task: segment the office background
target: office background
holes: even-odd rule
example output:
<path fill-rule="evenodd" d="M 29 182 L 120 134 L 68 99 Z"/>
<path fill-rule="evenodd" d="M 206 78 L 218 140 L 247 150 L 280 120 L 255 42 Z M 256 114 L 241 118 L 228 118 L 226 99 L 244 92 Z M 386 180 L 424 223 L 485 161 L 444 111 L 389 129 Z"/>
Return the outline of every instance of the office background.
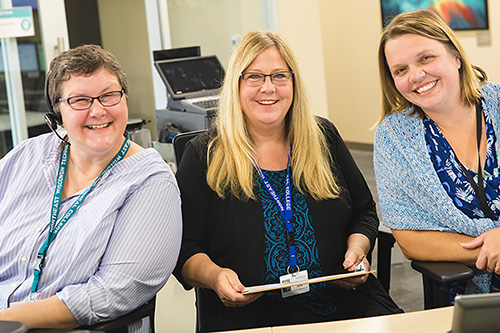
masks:
<path fill-rule="evenodd" d="M 158 90 L 163 84 L 152 65 L 152 50 L 193 45 L 201 45 L 202 55 L 216 54 L 225 67 L 234 44 L 249 30 L 273 28 L 281 33 L 291 44 L 298 58 L 314 112 L 330 119 L 336 124 L 346 141 L 364 145 L 373 143 L 374 132 L 369 130 L 379 117 L 381 102 L 377 68 L 377 45 L 382 29 L 379 0 L 366 1 L 316 0 L 305 1 L 297 0 L 38 0 L 39 11 L 54 12 L 53 16 L 41 21 L 61 21 L 66 17 L 68 21 L 50 28 L 63 36 L 52 42 L 44 42 L 46 31 L 41 32 L 46 63 L 54 56 L 54 49 L 66 48 L 85 42 L 99 43 L 117 56 L 130 80 L 130 96 L 129 103 L 130 117 L 148 119 L 152 121 L 148 126 L 154 140 L 157 136 L 155 122 L 155 109 L 166 107 L 165 90 Z M 488 8 L 490 29 L 485 31 L 461 31 L 456 32 L 473 63 L 485 68 L 492 82 L 500 82 L 500 21 L 495 19 L 500 15 L 500 1 L 488 1 Z M 30 0 L 13 0 L 13 2 L 30 2 Z"/>
<path fill-rule="evenodd" d="M 378 119 L 381 103 L 377 64 L 377 47 L 382 28 L 379 1 L 302 0 L 275 0 L 276 28 L 289 42 L 297 55 L 315 113 L 327 117 L 336 124 L 346 141 L 367 144 L 373 143 L 374 132 L 369 129 Z M 241 36 L 247 31 L 254 28 L 263 28 L 261 8 L 265 1 L 253 0 L 169 0 L 168 7 L 172 47 L 192 45 L 201 45 L 202 55 L 216 54 L 225 67 L 231 51 L 231 36 Z M 103 46 L 118 56 L 131 80 L 131 112 L 150 119 L 154 118 L 154 105 L 152 93 L 152 77 L 154 73 L 148 67 L 146 19 L 143 2 L 138 0 L 98 0 Z M 500 19 L 500 1 L 488 1 L 490 30 L 484 31 L 458 31 L 457 35 L 473 63 L 485 68 L 491 82 L 500 82 Z"/>
<path fill-rule="evenodd" d="M 364 1 L 318 0 L 78 0 L 39 0 L 39 2 L 63 2 L 66 6 L 69 40 L 98 43 L 115 54 L 124 68 L 130 82 L 129 110 L 131 118 L 144 118 L 152 121 L 148 126 L 156 139 L 155 111 L 159 106 L 153 83 L 157 75 L 152 66 L 151 52 L 161 44 L 163 48 L 201 45 L 202 55 L 217 55 L 225 67 L 234 44 L 249 30 L 273 28 L 281 33 L 290 43 L 297 56 L 309 94 L 314 113 L 328 118 L 336 124 L 344 138 L 355 147 L 369 149 L 373 141 L 374 131 L 369 130 L 378 119 L 381 103 L 377 64 L 377 46 L 382 29 L 379 0 Z M 490 28 L 486 31 L 461 31 L 456 33 L 472 62 L 484 68 L 492 82 L 500 82 L 500 19 L 500 1 L 488 1 L 489 22 Z M 195 317 L 193 292 L 185 293 L 173 277 L 158 296 L 157 319 L 157 331 L 193 332 Z M 160 41 L 151 39 L 152 14 L 159 21 Z M 369 164 L 362 172 L 373 172 Z M 158 12 L 151 13 L 151 4 Z M 413 291 L 405 291 L 410 298 Z M 397 254 L 395 261 L 401 260 Z"/>

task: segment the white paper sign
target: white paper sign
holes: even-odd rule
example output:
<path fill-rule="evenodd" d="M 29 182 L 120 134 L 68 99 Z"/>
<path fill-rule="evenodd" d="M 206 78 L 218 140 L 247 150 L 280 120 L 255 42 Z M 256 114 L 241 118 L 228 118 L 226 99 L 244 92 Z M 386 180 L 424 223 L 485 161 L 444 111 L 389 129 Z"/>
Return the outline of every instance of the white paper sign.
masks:
<path fill-rule="evenodd" d="M 0 10 L 0 38 L 21 37 L 31 36 L 35 35 L 35 32 L 33 22 L 32 7 L 14 7 L 16 8 L 4 9 Z"/>

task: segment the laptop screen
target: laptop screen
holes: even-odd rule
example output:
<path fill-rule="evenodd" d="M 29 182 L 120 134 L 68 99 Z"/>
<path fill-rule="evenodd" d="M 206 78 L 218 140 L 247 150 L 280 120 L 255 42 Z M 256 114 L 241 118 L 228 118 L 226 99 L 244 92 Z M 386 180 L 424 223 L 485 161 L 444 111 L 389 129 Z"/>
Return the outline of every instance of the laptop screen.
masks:
<path fill-rule="evenodd" d="M 156 61 L 155 65 L 166 86 L 168 91 L 172 98 L 176 99 L 200 97 L 210 95 L 218 94 L 224 77 L 224 70 L 216 56 L 205 56 L 201 57 L 184 58 Z"/>
<path fill-rule="evenodd" d="M 452 332 L 455 333 L 478 332 L 500 332 L 500 321 L 496 319 L 500 313 L 500 293 L 490 293 L 492 294 L 464 295 L 456 296 L 455 301 L 452 325 Z"/>

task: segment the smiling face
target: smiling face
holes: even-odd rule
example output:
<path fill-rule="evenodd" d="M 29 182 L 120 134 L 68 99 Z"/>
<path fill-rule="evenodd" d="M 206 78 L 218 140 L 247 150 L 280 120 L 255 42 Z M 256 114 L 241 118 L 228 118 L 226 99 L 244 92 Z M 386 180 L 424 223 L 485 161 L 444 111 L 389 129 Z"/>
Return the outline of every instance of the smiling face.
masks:
<path fill-rule="evenodd" d="M 120 149 L 124 139 L 123 134 L 125 130 L 128 116 L 128 112 L 125 95 L 118 104 L 110 107 L 103 107 L 98 100 L 94 100 L 90 109 L 81 111 L 75 111 L 66 102 L 60 102 L 58 106 L 63 120 L 63 125 L 68 134 L 72 149 L 76 149 L 90 156 L 103 155 L 115 152 Z M 102 68 L 93 73 L 91 76 L 79 76 L 71 75 L 69 79 L 62 84 L 61 93 L 62 98 L 67 98 L 77 96 L 86 96 L 95 97 L 111 91 L 119 91 L 122 89 L 117 76 Z"/>
<path fill-rule="evenodd" d="M 420 107 L 427 114 L 434 112 L 446 112 L 461 104 L 460 97 L 459 70 L 461 66 L 460 60 L 447 49 L 445 45 L 438 41 L 414 34 L 406 34 L 387 41 L 385 48 L 387 63 L 397 89 L 409 102 Z"/>
<path fill-rule="evenodd" d="M 240 85 L 239 94 L 241 106 L 250 132 L 254 130 L 284 130 L 285 122 L 285 118 L 289 110 L 293 100 L 293 81 L 291 80 L 284 85 L 276 86 L 272 83 L 270 77 L 266 77 L 264 83 L 260 86 L 256 87 L 250 86 L 243 80 L 240 81 Z M 268 74 L 290 70 L 276 47 L 272 46 L 260 53 L 248 67 L 242 72 L 250 72 Z"/>

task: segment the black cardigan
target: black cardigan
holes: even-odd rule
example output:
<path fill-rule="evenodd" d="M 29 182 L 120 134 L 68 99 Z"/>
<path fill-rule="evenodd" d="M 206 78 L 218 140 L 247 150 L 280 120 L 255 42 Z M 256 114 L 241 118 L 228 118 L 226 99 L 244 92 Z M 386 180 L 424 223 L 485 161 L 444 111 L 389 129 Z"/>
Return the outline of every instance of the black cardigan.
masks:
<path fill-rule="evenodd" d="M 187 145 L 176 175 L 181 193 L 183 217 L 183 240 L 180 255 L 174 274 L 187 290 L 192 288 L 184 282 L 181 275 L 182 266 L 195 253 L 206 253 L 214 263 L 222 267 L 230 268 L 236 272 L 243 285 L 248 286 L 263 284 L 264 264 L 264 224 L 262 206 L 259 200 L 240 201 L 230 196 L 223 200 L 206 183 L 206 165 L 207 144 L 211 133 L 207 132 L 190 141 Z M 342 188 L 338 199 L 317 201 L 308 194 L 304 194 L 309 210 L 318 248 L 320 261 L 325 275 L 342 272 L 348 236 L 353 233 L 362 233 L 370 239 L 372 249 L 376 238 L 379 223 L 373 199 L 366 182 L 334 125 L 326 119 L 318 118 L 318 122 L 325 136 L 333 163 L 331 169 L 337 183 Z M 199 291 L 210 298 L 211 316 L 219 316 L 213 313 L 213 307 L 217 307 L 222 311 L 233 311 L 224 307 L 213 291 L 204 289 Z M 225 325 L 208 329 L 228 329 Z M 201 309 L 201 315 L 208 314 L 206 309 Z M 227 319 L 227 313 L 223 317 Z"/>

